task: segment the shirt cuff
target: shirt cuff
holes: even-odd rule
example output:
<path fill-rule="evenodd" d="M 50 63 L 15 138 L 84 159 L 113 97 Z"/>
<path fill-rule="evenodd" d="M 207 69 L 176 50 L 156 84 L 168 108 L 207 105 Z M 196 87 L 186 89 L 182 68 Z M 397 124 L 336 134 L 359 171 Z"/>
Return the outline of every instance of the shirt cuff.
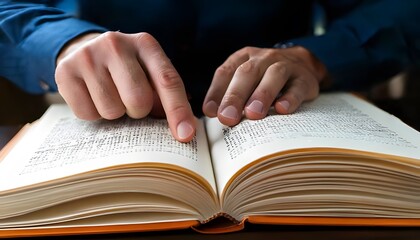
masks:
<path fill-rule="evenodd" d="M 22 48 L 28 55 L 26 59 L 29 61 L 36 62 L 36 64 L 26 64 L 27 67 L 33 66 L 33 69 L 25 69 L 25 71 L 33 76 L 36 76 L 37 81 L 29 81 L 24 83 L 24 88 L 33 93 L 44 93 L 49 91 L 53 92 L 58 90 L 55 81 L 55 77 L 56 59 L 60 51 L 67 42 L 82 34 L 93 32 L 104 32 L 108 29 L 77 19 L 69 18 L 57 22 L 49 23 L 45 23 L 28 37 L 22 44 Z M 27 77 L 24 79 L 35 79 L 32 77 Z"/>

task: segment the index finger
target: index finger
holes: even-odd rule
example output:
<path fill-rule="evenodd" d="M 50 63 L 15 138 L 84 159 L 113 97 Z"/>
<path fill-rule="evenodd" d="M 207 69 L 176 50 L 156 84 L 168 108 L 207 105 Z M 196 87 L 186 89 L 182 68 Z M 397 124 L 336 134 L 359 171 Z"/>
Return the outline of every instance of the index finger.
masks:
<path fill-rule="evenodd" d="M 188 101 L 187 95 L 181 78 L 157 41 L 150 34 L 144 33 L 135 34 L 136 47 L 140 61 L 144 66 L 146 72 L 160 99 L 166 115 L 169 126 L 174 137 L 181 142 L 188 142 L 194 137 L 195 131 L 195 119 L 190 105 Z"/>

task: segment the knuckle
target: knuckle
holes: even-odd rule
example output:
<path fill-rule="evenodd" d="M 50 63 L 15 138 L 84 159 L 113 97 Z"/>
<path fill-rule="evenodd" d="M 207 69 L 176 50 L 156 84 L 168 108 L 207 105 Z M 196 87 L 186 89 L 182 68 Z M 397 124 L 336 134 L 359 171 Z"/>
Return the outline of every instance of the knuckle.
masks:
<path fill-rule="evenodd" d="M 159 47 L 159 44 L 157 40 L 149 33 L 145 32 L 142 32 L 135 35 L 135 41 L 138 45 L 140 47 L 144 47 L 155 48 Z"/>
<path fill-rule="evenodd" d="M 254 96 L 259 99 L 263 99 L 268 101 L 267 102 L 271 101 L 276 98 L 277 94 L 277 92 L 273 92 L 272 90 L 264 88 L 257 88 L 254 93 Z"/>
<path fill-rule="evenodd" d="M 141 42 L 143 41 L 148 42 L 154 42 L 155 40 L 154 38 L 150 33 L 146 32 L 139 32 L 141 33 L 137 33 L 136 36 L 137 40 Z"/>
<path fill-rule="evenodd" d="M 114 54 L 118 54 L 121 50 L 122 45 L 121 44 L 121 33 L 117 32 L 113 32 L 109 31 L 109 32 L 104 33 L 102 37 L 102 40 L 105 44 L 107 48 L 110 52 Z"/>
<path fill-rule="evenodd" d="M 140 94 L 138 92 L 134 92 L 130 94 L 125 95 L 124 104 L 129 108 L 139 109 L 143 111 L 150 111 L 153 105 L 153 97 L 152 93 L 148 93 L 144 92 Z"/>
<path fill-rule="evenodd" d="M 240 92 L 238 91 L 232 91 L 230 92 L 225 94 L 225 96 L 223 98 L 223 102 L 227 105 L 231 105 L 231 104 L 235 105 L 245 102 L 244 98 Z"/>
<path fill-rule="evenodd" d="M 101 38 L 99 38 L 107 41 L 115 41 L 119 39 L 121 34 L 120 32 L 110 31 L 108 31 L 106 32 L 102 34 L 101 33 Z"/>
<path fill-rule="evenodd" d="M 71 65 L 71 58 L 67 57 L 63 59 L 56 65 L 55 73 L 56 77 L 58 75 L 63 75 L 70 69 Z"/>
<path fill-rule="evenodd" d="M 102 116 L 98 115 L 95 111 L 83 111 L 83 112 L 76 110 L 78 109 L 73 109 L 73 111 L 76 117 L 80 119 L 90 121 L 97 120 Z"/>
<path fill-rule="evenodd" d="M 281 51 L 280 53 L 278 49 L 269 49 L 267 50 L 262 53 L 262 57 L 264 58 L 271 59 L 283 59 L 284 57 L 283 58 Z"/>
<path fill-rule="evenodd" d="M 256 49 L 256 47 L 246 46 L 241 49 L 239 51 L 247 53 L 253 53 Z"/>
<path fill-rule="evenodd" d="M 83 68 L 90 70 L 94 68 L 95 64 L 94 56 L 94 51 L 89 45 L 80 48 L 76 50 L 74 55 L 68 56 L 61 61 L 60 62 L 56 67 L 55 74 L 58 75 L 62 75 L 70 73 L 72 71 L 79 70 L 78 66 L 83 66 Z"/>
<path fill-rule="evenodd" d="M 219 66 L 216 70 L 216 75 L 219 76 L 228 76 L 233 74 L 236 70 L 233 66 L 229 65 L 223 65 Z"/>
<path fill-rule="evenodd" d="M 190 111 L 192 111 L 191 110 L 188 104 L 184 104 L 179 103 L 175 104 L 174 104 L 167 108 L 165 108 L 165 112 L 167 116 L 181 116 L 186 115 L 184 114 Z"/>
<path fill-rule="evenodd" d="M 256 67 L 256 63 L 255 60 L 251 59 L 241 64 L 236 70 L 236 72 L 240 74 L 245 73 L 249 73 L 255 70 L 258 70 L 258 67 Z"/>
<path fill-rule="evenodd" d="M 158 80 L 157 82 L 162 88 L 167 89 L 173 89 L 181 87 L 182 82 L 176 70 L 172 69 L 163 69 L 165 70 L 161 70 L 158 75 Z"/>
<path fill-rule="evenodd" d="M 121 108 L 113 107 L 115 108 L 109 107 L 100 112 L 100 114 L 103 118 L 109 120 L 113 120 L 122 117 L 125 113 L 125 109 Z"/>
<path fill-rule="evenodd" d="M 287 97 L 292 106 L 299 106 L 304 100 L 302 95 L 301 94 L 297 94 L 294 92 L 290 92 L 289 90 Z"/>
<path fill-rule="evenodd" d="M 63 66 L 64 62 L 61 63 L 56 67 L 55 74 L 55 81 L 57 85 L 58 88 L 66 82 L 65 79 L 66 79 L 65 76 L 69 75 L 65 73 L 67 72 L 66 68 L 67 69 L 64 65 Z"/>
<path fill-rule="evenodd" d="M 67 60 L 63 60 L 56 68 L 55 73 L 55 82 L 59 91 L 61 92 L 61 90 L 68 88 L 74 88 L 76 84 L 81 84 L 83 83 L 79 80 L 83 80 L 77 71 L 77 69 L 75 72 L 74 68 L 73 63 Z M 87 64 L 91 62 L 92 61 L 86 61 L 87 63 L 83 65 L 87 68 L 91 68 L 93 64 Z"/>
<path fill-rule="evenodd" d="M 73 70 L 77 71 L 79 67 L 83 67 L 82 68 L 87 71 L 92 71 L 97 67 L 95 63 L 94 54 L 95 50 L 90 47 L 92 46 L 85 46 L 77 50 L 77 53 L 75 53 L 74 57 L 68 58 L 63 60 L 59 65 L 61 69 L 59 70 L 62 71 L 69 70 L 69 71 Z"/>
<path fill-rule="evenodd" d="M 177 104 L 173 106 L 171 106 L 173 107 L 169 110 L 174 113 L 182 112 L 186 112 L 188 109 L 185 105 Z"/>
<path fill-rule="evenodd" d="M 268 71 L 272 72 L 279 75 L 286 75 L 288 70 L 287 65 L 286 63 L 282 61 L 278 61 L 269 66 L 267 70 Z"/>
<path fill-rule="evenodd" d="M 300 54 L 298 55 L 301 55 L 305 57 L 306 58 L 312 57 L 311 56 L 311 52 L 306 49 L 305 47 L 298 45 L 297 45 L 293 47 L 294 50 Z"/>

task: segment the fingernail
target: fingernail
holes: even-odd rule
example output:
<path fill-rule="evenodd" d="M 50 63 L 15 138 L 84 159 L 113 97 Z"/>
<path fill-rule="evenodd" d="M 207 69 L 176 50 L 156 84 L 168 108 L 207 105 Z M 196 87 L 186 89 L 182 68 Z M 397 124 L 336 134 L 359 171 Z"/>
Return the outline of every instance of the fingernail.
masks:
<path fill-rule="evenodd" d="M 225 117 L 227 118 L 236 120 L 238 117 L 238 113 L 237 109 L 233 106 L 229 106 L 224 109 L 223 110 L 220 114 Z"/>
<path fill-rule="evenodd" d="M 258 100 L 255 100 L 251 102 L 252 103 L 248 105 L 247 108 L 249 110 L 256 113 L 261 113 L 259 114 L 263 113 L 263 109 L 264 107 L 262 102 Z"/>
<path fill-rule="evenodd" d="M 215 116 L 209 116 L 212 117 L 217 116 L 218 106 L 216 102 L 212 100 L 213 101 L 209 101 L 206 105 L 205 108 L 206 108 L 208 113 L 209 113 Z"/>
<path fill-rule="evenodd" d="M 290 104 L 287 100 L 283 100 L 278 102 L 286 111 L 287 113 L 290 106 Z"/>
<path fill-rule="evenodd" d="M 183 121 L 179 123 L 177 127 L 177 133 L 179 138 L 182 139 L 186 139 L 192 135 L 194 131 L 193 127 L 188 122 L 184 121 Z"/>

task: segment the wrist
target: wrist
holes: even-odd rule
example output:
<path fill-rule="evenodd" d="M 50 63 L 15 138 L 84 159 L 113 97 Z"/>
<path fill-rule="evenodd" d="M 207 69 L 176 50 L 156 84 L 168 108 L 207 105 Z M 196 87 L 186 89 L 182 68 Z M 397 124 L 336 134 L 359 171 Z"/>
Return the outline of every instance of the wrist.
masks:
<path fill-rule="evenodd" d="M 312 68 L 320 83 L 328 76 L 326 67 L 314 54 L 304 47 L 300 46 L 296 46 L 296 50 L 299 51 L 299 55 L 301 55 L 304 62 L 305 61 Z"/>

